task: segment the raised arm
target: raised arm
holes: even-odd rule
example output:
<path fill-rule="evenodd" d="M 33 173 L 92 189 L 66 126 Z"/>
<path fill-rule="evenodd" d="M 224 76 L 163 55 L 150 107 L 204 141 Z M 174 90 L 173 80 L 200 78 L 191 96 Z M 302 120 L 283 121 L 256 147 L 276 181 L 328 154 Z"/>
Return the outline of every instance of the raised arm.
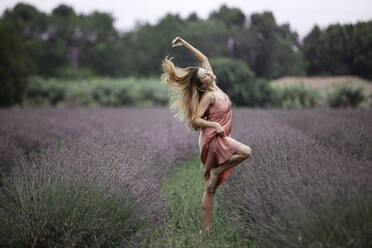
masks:
<path fill-rule="evenodd" d="M 201 67 L 210 71 L 213 72 L 212 68 L 209 62 L 207 57 L 202 53 L 187 42 L 180 37 L 176 37 L 172 42 L 172 47 L 181 46 L 183 46 L 189 50 L 195 58 L 201 65 Z"/>

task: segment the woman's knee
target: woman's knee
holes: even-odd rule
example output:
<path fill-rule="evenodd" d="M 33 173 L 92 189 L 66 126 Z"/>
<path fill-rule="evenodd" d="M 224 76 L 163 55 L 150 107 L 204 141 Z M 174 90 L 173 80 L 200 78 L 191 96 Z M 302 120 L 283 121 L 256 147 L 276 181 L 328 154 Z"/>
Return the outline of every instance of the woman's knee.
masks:
<path fill-rule="evenodd" d="M 242 156 L 246 159 L 250 157 L 252 153 L 252 149 L 248 146 L 243 144 L 241 144 L 238 148 L 237 152 L 235 153 L 240 155 Z"/>
<path fill-rule="evenodd" d="M 211 192 L 206 191 L 204 196 L 201 202 L 201 206 L 202 210 L 208 210 L 212 207 L 213 209 L 214 200 L 215 196 L 215 192 L 213 193 L 209 193 Z"/>
<path fill-rule="evenodd" d="M 216 192 L 218 187 L 216 187 L 216 189 L 212 192 L 211 192 L 208 190 L 207 181 L 205 185 L 205 190 L 204 194 L 206 198 L 210 198 L 215 196 Z"/>

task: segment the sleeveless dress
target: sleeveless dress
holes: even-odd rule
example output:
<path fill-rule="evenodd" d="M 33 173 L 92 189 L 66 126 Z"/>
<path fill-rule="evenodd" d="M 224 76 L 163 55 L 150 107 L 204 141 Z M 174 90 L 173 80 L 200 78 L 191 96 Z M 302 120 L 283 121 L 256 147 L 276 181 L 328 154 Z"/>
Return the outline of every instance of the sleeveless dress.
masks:
<path fill-rule="evenodd" d="M 225 162 L 236 152 L 241 143 L 231 137 L 231 132 L 232 104 L 227 94 L 223 92 L 219 91 L 221 93 L 218 95 L 213 92 L 215 99 L 214 103 L 209 106 L 202 118 L 210 121 L 217 122 L 225 129 L 225 137 L 221 134 L 217 134 L 215 127 L 203 127 L 199 137 L 199 145 L 201 160 L 205 170 L 204 176 L 206 181 L 210 178 L 210 169 L 216 167 Z M 219 176 L 219 180 L 217 186 L 221 185 L 230 175 L 235 167 L 231 167 L 226 170 Z"/>

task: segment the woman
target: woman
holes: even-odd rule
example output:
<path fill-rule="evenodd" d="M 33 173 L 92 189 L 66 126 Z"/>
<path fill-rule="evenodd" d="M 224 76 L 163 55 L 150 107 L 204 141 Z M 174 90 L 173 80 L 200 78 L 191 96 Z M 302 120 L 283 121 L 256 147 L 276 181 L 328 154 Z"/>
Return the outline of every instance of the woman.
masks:
<path fill-rule="evenodd" d="M 170 108 L 177 113 L 175 117 L 181 121 L 186 120 L 187 127 L 194 131 L 202 130 L 199 136 L 199 146 L 202 164 L 204 165 L 205 169 L 204 177 L 206 182 L 205 189 L 202 200 L 202 206 L 203 228 L 200 232 L 202 234 L 209 233 L 211 225 L 216 188 L 222 184 L 230 175 L 234 167 L 248 158 L 251 154 L 251 148 L 237 141 L 231 137 L 231 121 L 232 113 L 231 109 L 232 105 L 228 97 L 216 84 L 216 78 L 206 56 L 192 46 L 180 37 L 176 37 L 172 42 L 172 47 L 181 46 L 187 48 L 201 65 L 201 67 L 193 67 L 181 68 L 175 67 L 171 60 L 166 57 L 162 63 L 163 71 L 161 79 L 162 84 L 170 86 L 172 93 L 175 93 L 175 100 L 171 103 Z"/>

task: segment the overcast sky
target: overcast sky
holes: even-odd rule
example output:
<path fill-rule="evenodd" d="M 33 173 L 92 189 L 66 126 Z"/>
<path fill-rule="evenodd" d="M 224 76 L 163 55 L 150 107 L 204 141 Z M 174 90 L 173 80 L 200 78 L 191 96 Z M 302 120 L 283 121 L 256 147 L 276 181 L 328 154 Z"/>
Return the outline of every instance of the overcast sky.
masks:
<path fill-rule="evenodd" d="M 167 13 L 178 14 L 183 18 L 187 17 L 190 13 L 195 12 L 203 19 L 207 18 L 212 11 L 218 10 L 221 5 L 225 4 L 229 7 L 236 7 L 242 10 L 248 18 L 252 13 L 257 12 L 261 13 L 266 10 L 272 11 L 278 24 L 289 23 L 292 30 L 296 31 L 299 35 L 301 39 L 311 31 L 312 27 L 316 24 L 323 28 L 331 24 L 339 23 L 344 24 L 372 20 L 372 0 L 258 0 L 254 1 L 250 0 L 155 0 L 152 1 L 148 0 L 26 0 L 22 1 L 12 0 L 0 0 L 0 13 L 2 14 L 6 8 L 12 8 L 19 2 L 29 3 L 45 13 L 50 13 L 52 9 L 62 3 L 72 6 L 75 12 L 87 14 L 95 10 L 110 13 L 116 20 L 114 24 L 117 29 L 122 30 L 127 30 L 133 28 L 136 21 L 147 22 L 154 24 Z"/>

